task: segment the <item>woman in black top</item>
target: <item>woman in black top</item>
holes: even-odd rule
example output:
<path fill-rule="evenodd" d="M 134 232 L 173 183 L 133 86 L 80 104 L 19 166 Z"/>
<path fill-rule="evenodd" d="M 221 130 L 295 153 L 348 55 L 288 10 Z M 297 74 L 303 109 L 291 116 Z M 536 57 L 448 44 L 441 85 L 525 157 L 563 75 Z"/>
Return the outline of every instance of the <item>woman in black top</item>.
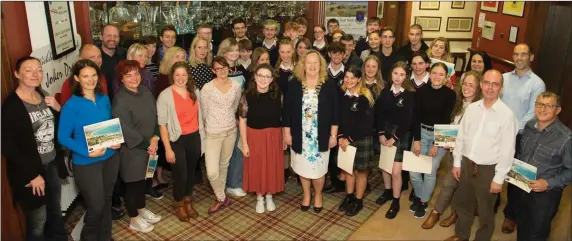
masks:
<path fill-rule="evenodd" d="M 207 83 L 216 77 L 215 76 L 210 67 L 212 63 L 213 56 L 210 49 L 211 43 L 199 36 L 198 36 L 193 39 L 189 51 L 189 58 L 188 62 L 190 67 L 190 72 L 196 86 L 200 90 Z M 158 95 L 161 93 L 157 93 L 157 97 Z"/>
<path fill-rule="evenodd" d="M 415 90 L 411 85 L 409 78 L 410 68 L 404 61 L 399 61 L 393 65 L 391 72 L 392 84 L 390 88 L 384 88 L 376 102 L 377 127 L 379 135 L 379 140 L 382 145 L 390 147 L 395 146 L 397 150 L 391 173 L 383 171 L 383 175 L 385 190 L 376 201 L 376 203 L 382 205 L 388 201 L 393 200 L 391 205 L 386 214 L 386 218 L 391 219 L 395 218 L 400 209 L 399 202 L 401 192 L 402 180 L 402 171 L 403 151 L 409 147 L 409 132 L 414 111 L 414 94 Z"/>
<path fill-rule="evenodd" d="M 353 172 L 349 173 L 344 170 L 347 196 L 339 207 L 338 211 L 345 211 L 345 215 L 350 216 L 356 216 L 363 207 L 363 199 L 367 183 L 368 170 L 375 165 L 372 161 L 373 157 L 373 139 L 371 135 L 371 129 L 374 124 L 374 107 L 375 102 L 374 97 L 370 91 L 365 85 L 360 68 L 355 66 L 351 66 L 345 71 L 344 83 L 341 89 L 344 93 L 340 101 L 340 123 L 338 137 L 339 147 L 345 152 L 349 144 L 357 149 L 354 161 Z"/>
<path fill-rule="evenodd" d="M 283 141 L 282 137 L 281 120 L 282 107 L 280 90 L 275 80 L 276 76 L 273 73 L 272 67 L 268 64 L 261 64 L 256 67 L 254 81 L 249 83 L 248 87 L 241 99 L 238 112 L 240 117 L 240 124 L 239 124 L 244 162 L 243 189 L 248 192 L 256 192 L 258 201 L 256 207 L 256 213 L 262 213 L 266 210 L 270 211 L 274 211 L 276 207 L 272 199 L 272 194 L 284 191 L 284 175 Z M 263 195 L 266 195 L 265 201 Z"/>
<path fill-rule="evenodd" d="M 275 68 L 277 71 L 279 77 L 278 84 L 281 90 L 285 96 L 288 91 L 288 83 L 293 73 L 294 68 L 295 64 L 294 59 L 294 55 L 295 51 L 293 42 L 290 39 L 286 38 L 279 42 L 279 56 Z"/>
<path fill-rule="evenodd" d="M 455 104 L 456 99 L 456 95 L 454 91 L 444 85 L 448 77 L 446 64 L 440 63 L 436 63 L 430 68 L 430 73 L 432 82 L 431 85 L 425 85 L 419 89 L 416 98 L 416 111 L 414 116 L 413 131 L 414 141 L 412 151 L 417 155 L 427 155 L 432 157 L 432 169 L 431 174 L 425 174 L 414 172 L 410 172 L 411 181 L 417 197 L 414 201 L 410 208 L 416 218 L 423 218 L 426 213 L 426 208 L 435 186 L 438 167 L 446 151 L 443 147 L 434 146 L 434 124 L 443 124 L 447 125 L 451 123 L 451 113 Z"/>
<path fill-rule="evenodd" d="M 471 71 L 472 70 L 477 72 L 482 75 L 487 71 L 491 69 L 492 69 L 492 65 L 491 60 L 487 53 L 483 51 L 477 51 L 473 53 L 472 54 L 469 59 L 469 63 L 466 68 L 465 72 Z"/>
<path fill-rule="evenodd" d="M 287 145 L 291 145 L 292 168 L 300 177 L 304 192 L 304 196 L 300 210 L 305 211 L 309 210 L 311 200 L 310 187 L 312 183 L 315 191 L 314 210 L 318 214 L 323 208 L 322 190 L 324 183 L 324 177 L 328 168 L 329 150 L 337 144 L 337 135 L 339 119 L 338 110 L 338 89 L 333 81 L 326 81 L 326 61 L 316 50 L 309 50 L 295 70 L 296 78 L 288 82 L 288 93 L 285 99 L 283 118 L 284 132 L 284 141 Z"/>
<path fill-rule="evenodd" d="M 43 73 L 40 61 L 34 57 L 26 56 L 17 60 L 14 73 L 18 81 L 18 88 L 6 98 L 2 106 L 2 153 L 6 158 L 6 164 L 8 177 L 14 197 L 14 201 L 22 207 L 26 220 L 26 234 L 27 240 L 44 240 L 44 236 L 50 237 L 54 240 L 68 240 L 61 214 L 60 199 L 62 182 L 58 174 L 58 167 L 65 167 L 62 150 L 56 140 L 56 135 L 59 112 L 61 108 L 57 101 L 40 88 Z M 44 228 L 49 221 L 49 229 Z"/>
<path fill-rule="evenodd" d="M 314 40 L 312 44 L 312 48 L 316 50 L 325 58 L 327 57 L 327 52 L 328 42 L 326 38 L 325 37 L 326 33 L 326 29 L 324 25 L 319 24 L 319 25 L 314 26 Z"/>

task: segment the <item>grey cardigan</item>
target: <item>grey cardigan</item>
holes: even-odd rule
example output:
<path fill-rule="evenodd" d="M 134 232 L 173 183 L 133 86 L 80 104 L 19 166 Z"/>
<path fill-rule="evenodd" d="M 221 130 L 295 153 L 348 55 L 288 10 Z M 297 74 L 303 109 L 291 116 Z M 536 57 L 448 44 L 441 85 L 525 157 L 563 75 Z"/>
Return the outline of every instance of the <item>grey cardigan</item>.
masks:
<path fill-rule="evenodd" d="M 137 94 L 131 91 L 121 84 L 114 98 L 112 106 L 112 115 L 120 119 L 122 131 L 124 136 L 125 143 L 121 145 L 120 152 L 120 174 L 122 179 L 126 182 L 133 182 L 145 179 L 145 175 L 149 156 L 147 152 L 149 141 L 155 134 L 157 123 L 155 117 L 157 113 L 155 106 L 155 98 L 149 89 L 143 85 L 139 85 Z"/>
<path fill-rule="evenodd" d="M 182 132 L 178 118 L 176 112 L 174 101 L 172 86 L 169 86 L 159 94 L 157 101 L 157 108 L 158 122 L 159 126 L 166 126 L 169 134 L 169 140 L 173 142 L 177 141 L 180 136 Z M 206 138 L 200 103 L 200 94 L 198 89 L 196 89 L 195 93 L 197 97 L 198 110 L 198 114 L 199 132 L 201 140 L 201 153 L 204 153 L 205 147 L 205 136 Z"/>

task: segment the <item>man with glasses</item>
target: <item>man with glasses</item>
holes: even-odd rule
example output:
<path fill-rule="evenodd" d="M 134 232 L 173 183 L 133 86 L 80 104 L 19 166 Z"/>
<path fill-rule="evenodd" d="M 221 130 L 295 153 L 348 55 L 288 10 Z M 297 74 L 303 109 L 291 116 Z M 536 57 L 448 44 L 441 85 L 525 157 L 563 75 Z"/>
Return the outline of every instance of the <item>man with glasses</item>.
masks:
<path fill-rule="evenodd" d="M 458 218 L 455 227 L 455 235 L 448 238 L 446 241 L 469 240 L 476 210 L 478 211 L 479 227 L 476 233 L 475 240 L 490 240 L 494 231 L 494 205 L 498 195 L 501 191 L 504 180 L 512 165 L 514 155 L 515 137 L 517 133 L 517 119 L 508 106 L 498 97 L 503 89 L 503 77 L 499 71 L 494 69 L 486 72 L 480 85 L 482 90 L 483 99 L 473 103 L 468 106 L 461 121 L 454 151 L 454 166 L 452 172 L 455 179 L 459 181 L 459 186 L 457 190 L 456 207 Z"/>
<path fill-rule="evenodd" d="M 519 211 L 517 219 L 518 226 L 517 235 L 517 241 L 538 241 L 547 240 L 550 232 L 551 223 L 557 212 L 564 188 L 572 183 L 572 145 L 571 141 L 572 131 L 558 119 L 558 115 L 561 111 L 560 97 L 553 92 L 543 92 L 536 98 L 535 107 L 536 118 L 527 122 L 522 132 L 520 143 L 521 147 L 517 155 L 518 159 L 537 168 L 536 180 L 530 182 L 529 186 L 533 190 L 529 193 L 517 188 L 512 199 L 512 206 Z"/>
<path fill-rule="evenodd" d="M 534 58 L 531 48 L 525 42 L 514 46 L 513 57 L 515 68 L 513 71 L 503 74 L 505 81 L 505 87 L 503 92 L 501 98 L 517 117 L 519 124 L 519 133 L 516 142 L 518 144 L 521 137 L 521 133 L 528 121 L 534 118 L 535 112 L 534 106 L 537 96 L 546 90 L 545 85 L 541 78 L 532 72 L 531 67 L 531 63 Z M 504 211 L 505 219 L 502 226 L 502 232 L 508 234 L 512 233 L 515 229 L 517 217 L 517 212 L 512 204 L 514 193 L 520 188 L 508 183 L 507 194 L 507 203 Z M 518 153 L 520 147 L 516 146 L 516 152 Z"/>
<path fill-rule="evenodd" d="M 205 39 L 210 43 L 211 43 L 210 48 L 211 54 L 212 52 L 214 56 L 218 51 L 218 46 L 215 45 L 213 41 L 213 30 L 211 26 L 209 24 L 203 23 L 204 24 L 200 24 L 197 29 L 197 35 L 200 36 Z"/>

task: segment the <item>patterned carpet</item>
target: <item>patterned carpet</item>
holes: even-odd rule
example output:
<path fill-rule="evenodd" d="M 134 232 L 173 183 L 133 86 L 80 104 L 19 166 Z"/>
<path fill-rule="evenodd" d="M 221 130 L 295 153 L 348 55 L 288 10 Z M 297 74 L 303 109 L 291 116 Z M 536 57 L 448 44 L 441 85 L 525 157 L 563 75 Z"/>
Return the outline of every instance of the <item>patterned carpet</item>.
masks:
<path fill-rule="evenodd" d="M 163 220 L 155 225 L 154 231 L 146 234 L 134 232 L 128 229 L 129 221 L 127 215 L 119 221 L 113 221 L 113 236 L 115 240 L 345 240 L 367 220 L 380 207 L 374 202 L 380 192 L 381 177 L 379 173 L 373 173 L 369 179 L 374 191 L 366 194 L 364 201 L 364 209 L 357 215 L 353 217 L 348 217 L 336 210 L 345 194 L 341 193 L 324 195 L 324 210 L 319 214 L 314 213 L 312 209 L 307 212 L 300 211 L 299 207 L 303 193 L 301 187 L 291 178 L 286 187 L 286 191 L 273 197 L 277 207 L 276 211 L 259 214 L 255 212 L 256 198 L 254 194 L 239 198 L 232 198 L 232 205 L 213 215 L 209 216 L 206 211 L 214 201 L 214 195 L 208 181 L 196 186 L 193 196 L 195 209 L 200 213 L 200 217 L 187 223 L 180 222 L 173 214 L 171 205 L 174 201 L 170 187 L 164 190 L 165 197 L 160 200 L 147 199 L 147 208 L 153 212 L 162 216 Z M 66 222 L 66 229 L 71 232 L 81 217 L 85 210 L 80 202 Z"/>

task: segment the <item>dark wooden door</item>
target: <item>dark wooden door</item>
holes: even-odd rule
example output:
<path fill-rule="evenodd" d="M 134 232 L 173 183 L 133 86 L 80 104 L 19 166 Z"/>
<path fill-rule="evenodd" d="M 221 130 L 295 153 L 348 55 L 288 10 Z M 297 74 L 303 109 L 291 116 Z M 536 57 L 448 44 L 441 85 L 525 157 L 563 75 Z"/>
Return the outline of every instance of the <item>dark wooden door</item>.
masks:
<path fill-rule="evenodd" d="M 2 207 L 1 218 L 2 226 L 1 233 L 2 241 L 8 241 L 25 240 L 25 219 L 20 209 L 13 204 L 12 193 L 11 188 L 7 177 L 5 159 L 2 155 L 1 164 L 1 190 L 2 200 L 1 209 Z M 5 39 L 4 25 L 5 21 L 2 21 L 1 40 L 1 88 L 2 102 L 6 98 L 7 94 L 12 92 L 14 88 L 14 84 L 12 76 L 12 70 Z"/>
<path fill-rule="evenodd" d="M 549 8 L 541 44 L 541 46 L 535 59 L 537 67 L 537 73 L 544 81 L 548 90 L 556 93 L 560 95 L 563 109 L 560 115 L 560 120 L 570 128 L 572 128 L 572 91 L 572 75 L 569 70 L 572 70 L 572 28 L 568 27 L 572 25 L 572 3 L 568 2 L 552 2 Z"/>

